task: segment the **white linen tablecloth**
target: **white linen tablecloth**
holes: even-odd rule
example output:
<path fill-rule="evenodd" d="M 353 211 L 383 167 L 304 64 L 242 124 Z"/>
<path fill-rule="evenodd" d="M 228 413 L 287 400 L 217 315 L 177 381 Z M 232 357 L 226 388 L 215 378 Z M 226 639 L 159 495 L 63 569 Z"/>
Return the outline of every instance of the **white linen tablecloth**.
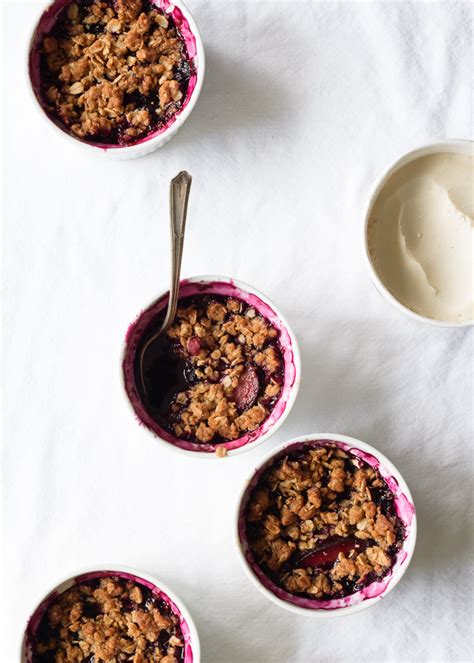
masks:
<path fill-rule="evenodd" d="M 33 602 L 59 578 L 81 567 L 115 563 L 133 566 L 162 577 L 189 605 L 202 638 L 203 663 L 465 662 L 472 656 L 472 427 L 472 337 L 469 329 L 447 330 L 417 323 L 390 307 L 371 286 L 362 258 L 361 229 L 364 207 L 374 180 L 391 160 L 420 143 L 447 137 L 471 137 L 472 2 L 229 2 L 189 0 L 207 48 L 207 74 L 202 96 L 188 122 L 173 141 L 145 159 L 120 163 L 85 153 L 49 132 L 29 103 L 24 78 L 24 47 L 36 4 L 11 1 L 3 6 L 3 162 L 4 328 L 3 526 L 4 570 L 2 663 L 17 663 L 20 633 Z M 168 181 L 183 168 L 193 175 L 183 276 L 210 273 L 235 276 L 261 289 L 287 314 L 301 343 L 304 373 L 299 398 L 287 422 L 269 442 L 247 454 L 217 462 L 188 459 L 158 446 L 137 424 L 122 399 L 119 371 L 121 344 L 129 322 L 168 283 Z M 375 445 L 397 465 L 413 491 L 419 516 L 419 539 L 412 565 L 398 588 L 374 608 L 350 617 L 321 621 L 295 616 L 271 604 L 247 580 L 235 554 L 232 538 L 235 495 L 245 476 L 266 450 L 297 434 L 331 431 L 349 434 Z"/>

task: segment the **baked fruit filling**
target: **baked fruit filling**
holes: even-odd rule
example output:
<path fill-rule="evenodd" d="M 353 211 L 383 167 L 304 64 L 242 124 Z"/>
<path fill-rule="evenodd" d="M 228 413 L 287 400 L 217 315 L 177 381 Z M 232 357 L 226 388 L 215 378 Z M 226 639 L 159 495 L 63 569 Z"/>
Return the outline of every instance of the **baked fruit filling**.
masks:
<path fill-rule="evenodd" d="M 396 512 L 393 493 L 378 471 L 348 452 L 328 443 L 301 451 L 290 451 L 285 457 L 281 457 L 263 472 L 252 492 L 245 514 L 247 540 L 255 561 L 266 575 L 277 585 L 290 593 L 304 597 L 324 600 L 342 597 L 353 593 L 386 575 L 392 567 L 405 535 L 404 527 Z"/>
<path fill-rule="evenodd" d="M 112 663 L 181 663 L 184 659 L 184 642 L 178 618 L 161 598 L 157 597 L 147 587 L 132 581 L 113 576 L 109 576 L 80 583 L 60 595 L 49 608 L 41 620 L 34 639 L 32 663 L 98 663 L 102 661 Z"/>
<path fill-rule="evenodd" d="M 236 439 L 258 428 L 270 414 L 281 392 L 284 374 L 283 362 L 278 330 L 252 307 L 233 297 L 200 295 L 181 300 L 174 323 L 167 333 L 149 346 L 145 354 L 144 371 L 146 393 L 142 390 L 141 396 L 154 420 L 163 428 L 178 438 L 198 443 L 218 444 Z M 136 384 L 141 385 L 139 366 L 140 349 L 161 323 L 158 319 L 144 336 L 136 354 L 135 365 Z"/>
<path fill-rule="evenodd" d="M 40 61 L 42 101 L 48 112 L 77 137 L 94 142 L 119 145 L 132 143 L 167 124 L 172 117 L 179 112 L 186 97 L 193 67 L 188 56 L 184 40 L 170 15 L 160 10 L 149 0 L 84 0 L 70 4 L 61 11 L 51 32 L 42 40 Z"/>

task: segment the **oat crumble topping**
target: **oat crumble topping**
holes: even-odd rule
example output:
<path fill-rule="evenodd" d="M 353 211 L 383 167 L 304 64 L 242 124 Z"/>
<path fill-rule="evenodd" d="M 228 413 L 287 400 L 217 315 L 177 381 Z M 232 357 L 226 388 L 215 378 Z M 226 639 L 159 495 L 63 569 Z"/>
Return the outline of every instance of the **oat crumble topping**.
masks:
<path fill-rule="evenodd" d="M 129 144 L 162 126 L 179 111 L 186 96 L 189 80 L 193 71 L 184 42 L 171 17 L 159 9 L 149 0 L 85 0 L 68 5 L 61 13 L 50 34 L 44 37 L 41 50 L 41 94 L 47 110 L 75 135 L 81 139 L 112 144 Z"/>
<path fill-rule="evenodd" d="M 111 576 L 80 583 L 61 594 L 48 609 L 39 625 L 33 646 L 33 663 L 98 663 L 102 661 L 110 663 L 181 663 L 184 659 L 184 642 L 178 618 L 169 608 L 163 600 L 153 595 L 147 587 L 115 576 Z"/>
<path fill-rule="evenodd" d="M 289 592 L 309 598 L 324 599 L 338 598 L 355 592 L 386 574 L 393 564 L 404 537 L 404 528 L 395 511 L 393 494 L 379 472 L 349 453 L 329 444 L 301 451 L 294 451 L 279 459 L 261 475 L 249 501 L 245 517 L 248 542 L 256 562 L 270 579 Z"/>
<path fill-rule="evenodd" d="M 174 323 L 157 349 L 148 354 L 152 362 L 144 371 L 150 410 L 154 417 L 164 428 L 180 438 L 199 443 L 217 444 L 236 439 L 258 428 L 269 415 L 280 394 L 283 381 L 283 363 L 278 330 L 254 309 L 236 298 L 203 295 L 182 300 Z"/>

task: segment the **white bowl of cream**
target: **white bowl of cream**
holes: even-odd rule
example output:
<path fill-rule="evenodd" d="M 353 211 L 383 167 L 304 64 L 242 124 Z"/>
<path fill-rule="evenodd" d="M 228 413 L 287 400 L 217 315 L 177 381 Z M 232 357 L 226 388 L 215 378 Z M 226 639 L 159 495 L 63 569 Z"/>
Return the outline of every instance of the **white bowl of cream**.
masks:
<path fill-rule="evenodd" d="M 398 308 L 416 319 L 440 326 L 455 327 L 472 325 L 474 318 L 473 296 L 474 178 L 473 142 L 466 140 L 450 140 L 420 147 L 403 156 L 390 166 L 378 182 L 370 199 L 365 218 L 364 234 L 366 259 L 372 279 L 378 290 Z"/>

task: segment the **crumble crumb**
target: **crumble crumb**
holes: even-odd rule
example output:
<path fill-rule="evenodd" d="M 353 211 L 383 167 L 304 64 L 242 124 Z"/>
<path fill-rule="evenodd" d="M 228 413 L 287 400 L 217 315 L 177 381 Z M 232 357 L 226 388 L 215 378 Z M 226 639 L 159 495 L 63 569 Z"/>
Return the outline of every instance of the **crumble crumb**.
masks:
<path fill-rule="evenodd" d="M 284 367 L 277 329 L 253 308 L 232 297 L 198 296 L 180 304 L 174 322 L 166 335 L 167 346 L 163 351 L 167 356 L 172 355 L 186 363 L 187 387 L 180 386 L 166 405 L 166 414 L 161 416 L 160 423 L 178 437 L 205 444 L 218 444 L 236 439 L 255 430 L 267 419 L 280 395 L 284 377 Z M 160 385 L 160 392 L 170 393 L 170 387 Z"/>

